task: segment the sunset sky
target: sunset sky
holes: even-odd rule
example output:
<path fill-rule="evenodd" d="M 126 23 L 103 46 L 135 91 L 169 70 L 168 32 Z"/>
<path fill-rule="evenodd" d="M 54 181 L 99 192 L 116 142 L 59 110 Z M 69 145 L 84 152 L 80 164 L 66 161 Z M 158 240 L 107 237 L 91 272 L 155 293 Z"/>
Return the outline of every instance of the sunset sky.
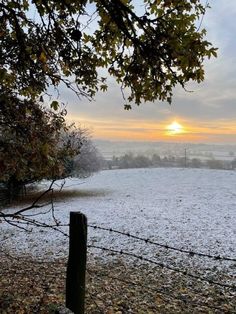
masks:
<path fill-rule="evenodd" d="M 73 121 L 91 129 L 94 139 L 155 141 L 210 143 L 228 143 L 236 144 L 236 25 L 236 0 L 209 0 L 211 7 L 204 18 L 202 26 L 207 29 L 207 40 L 211 41 L 218 49 L 218 58 L 205 61 L 206 78 L 203 84 L 188 86 L 194 93 L 187 93 L 179 88 L 175 89 L 172 106 L 162 102 L 146 103 L 138 107 L 135 104 L 130 112 L 123 109 L 124 102 L 119 88 L 112 79 L 108 79 L 109 87 L 108 92 L 97 94 L 93 103 L 85 99 L 80 100 L 70 92 L 65 90 L 61 93 L 62 99 L 67 105 L 68 115 L 67 120 Z M 175 121 L 182 126 L 181 132 L 169 132 L 167 126 Z"/>

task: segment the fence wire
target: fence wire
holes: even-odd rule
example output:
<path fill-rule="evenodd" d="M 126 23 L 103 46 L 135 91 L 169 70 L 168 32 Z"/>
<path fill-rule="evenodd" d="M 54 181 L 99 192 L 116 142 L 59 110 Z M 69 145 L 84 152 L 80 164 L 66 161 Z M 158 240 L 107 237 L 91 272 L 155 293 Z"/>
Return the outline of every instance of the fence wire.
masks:
<path fill-rule="evenodd" d="M 125 236 L 129 238 L 132 238 L 136 240 L 142 241 L 148 244 L 150 244 L 170 250 L 188 254 L 191 256 L 195 256 L 204 257 L 216 260 L 228 261 L 232 262 L 236 262 L 236 258 L 227 257 L 218 255 L 214 255 L 197 252 L 190 250 L 179 248 L 165 244 L 159 243 L 155 241 L 135 235 L 117 230 L 111 228 L 107 228 L 95 225 L 88 225 L 88 227 L 89 227 L 96 230 L 96 229 L 110 232 Z"/>
<path fill-rule="evenodd" d="M 231 285 L 224 283 L 217 282 L 213 280 L 203 277 L 189 273 L 185 270 L 178 269 L 160 262 L 155 261 L 149 258 L 146 258 L 140 255 L 135 254 L 121 250 L 117 250 L 109 248 L 96 245 L 88 245 L 88 248 L 92 248 L 97 249 L 115 254 L 127 256 L 135 258 L 139 260 L 147 262 L 151 264 L 153 264 L 161 268 L 164 268 L 181 274 L 185 276 L 191 277 L 191 278 L 199 280 L 204 281 L 212 285 L 216 285 L 222 287 L 231 289 L 236 292 L 236 286 Z"/>
<path fill-rule="evenodd" d="M 195 274 L 191 273 L 186 270 L 173 267 L 169 265 L 128 251 L 118 250 L 112 248 L 90 244 L 86 247 L 90 249 L 97 249 L 110 254 L 130 257 L 156 266 L 182 275 L 197 280 L 208 283 L 208 284 L 219 287 L 235 292 L 236 290 L 236 286 L 226 283 L 220 282 Z M 97 230 L 101 230 L 123 236 L 149 244 L 163 248 L 167 250 L 188 254 L 189 257 L 198 256 L 204 258 L 208 258 L 217 261 L 236 262 L 236 258 L 218 255 L 208 254 L 164 244 L 156 241 L 133 234 L 110 228 L 108 228 L 92 224 L 87 227 Z M 222 311 L 222 308 L 209 304 L 198 301 L 196 302 L 192 300 L 184 298 L 180 296 L 172 296 L 170 292 L 165 291 L 162 289 L 150 289 L 155 292 L 172 299 L 180 301 L 184 303 L 188 302 L 194 306 L 202 306 L 211 309 Z M 58 224 L 52 225 L 34 220 L 26 216 L 24 220 L 27 224 L 35 224 L 39 227 L 50 228 L 66 237 L 70 237 L 67 231 L 61 230 L 61 227 L 69 227 L 69 224 L 61 225 L 63 224 Z M 100 276 L 105 276 L 114 280 L 122 282 L 128 285 L 140 286 L 140 283 L 136 283 L 130 280 L 126 280 L 118 277 L 109 275 L 110 274 L 98 273 L 100 274 L 95 274 L 97 278 L 101 280 Z M 88 296 L 94 304 L 99 313 L 104 313 L 96 301 L 96 296 L 90 291 L 86 291 Z M 13 259 L 19 259 L 19 258 L 1 250 L 0 253 L 4 253 L 6 257 Z M 39 264 L 50 263 L 54 263 L 54 261 L 36 260 L 35 263 Z M 144 289 L 149 291 L 150 287 L 142 286 L 143 290 Z M 47 292 L 47 286 L 45 283 L 44 287 Z M 60 262 L 66 266 L 65 261 Z M 87 270 L 90 275 L 92 271 Z M 55 276 L 61 275 L 56 273 Z M 92 276 L 95 272 L 93 272 Z"/>

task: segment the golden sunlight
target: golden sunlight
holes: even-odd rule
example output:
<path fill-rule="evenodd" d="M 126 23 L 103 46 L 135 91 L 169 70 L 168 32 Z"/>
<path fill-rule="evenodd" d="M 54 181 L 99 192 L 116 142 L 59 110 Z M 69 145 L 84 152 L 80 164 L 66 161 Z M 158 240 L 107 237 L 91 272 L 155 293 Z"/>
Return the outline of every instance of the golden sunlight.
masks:
<path fill-rule="evenodd" d="M 172 135 L 179 134 L 184 132 L 183 126 L 177 122 L 175 121 L 173 122 L 165 128 L 167 129 L 167 133 L 168 135 Z"/>

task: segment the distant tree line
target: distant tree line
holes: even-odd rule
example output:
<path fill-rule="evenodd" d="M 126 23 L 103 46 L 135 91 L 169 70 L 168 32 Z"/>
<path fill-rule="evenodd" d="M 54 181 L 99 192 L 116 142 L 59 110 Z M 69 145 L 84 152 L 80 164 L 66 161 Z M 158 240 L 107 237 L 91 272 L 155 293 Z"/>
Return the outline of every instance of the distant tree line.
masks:
<path fill-rule="evenodd" d="M 109 169 L 119 169 L 136 168 L 159 167 L 178 167 L 199 168 L 220 169 L 224 169 L 229 170 L 236 169 L 236 158 L 231 161 L 220 160 L 212 158 L 207 160 L 202 160 L 198 158 L 191 158 L 171 156 L 166 156 L 162 157 L 157 154 L 153 154 L 153 155 L 149 157 L 144 155 L 136 155 L 132 153 L 128 153 L 118 157 L 113 156 L 112 160 L 107 160 L 104 166 Z"/>

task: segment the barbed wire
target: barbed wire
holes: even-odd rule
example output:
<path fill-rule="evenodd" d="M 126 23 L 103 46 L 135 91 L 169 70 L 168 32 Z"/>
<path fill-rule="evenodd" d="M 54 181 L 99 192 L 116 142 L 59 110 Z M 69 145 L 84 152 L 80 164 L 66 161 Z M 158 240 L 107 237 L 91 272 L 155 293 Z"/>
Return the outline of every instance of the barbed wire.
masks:
<path fill-rule="evenodd" d="M 201 302 L 195 302 L 192 300 L 187 300 L 187 299 L 180 296 L 173 296 L 171 291 L 168 292 L 161 289 L 154 288 L 150 287 L 148 287 L 139 283 L 134 282 L 129 280 L 120 278 L 118 277 L 112 276 L 106 273 L 102 273 L 96 274 L 96 271 L 87 270 L 87 273 L 91 276 L 93 276 L 92 272 L 95 273 L 95 274 L 99 280 L 103 280 L 100 277 L 101 275 L 107 278 L 113 279 L 127 284 L 139 287 L 148 291 L 152 290 L 153 292 L 158 293 L 172 299 L 180 301 L 186 304 L 186 303 L 190 303 L 192 305 L 197 306 L 201 306 L 217 310 L 221 310 L 222 312 L 222 307 L 215 306 Z"/>
<path fill-rule="evenodd" d="M 204 253 L 182 248 L 178 248 L 174 246 L 169 245 L 154 241 L 148 238 L 141 237 L 130 233 L 129 232 L 125 232 L 111 228 L 102 227 L 97 225 L 92 225 L 88 224 L 88 227 L 96 230 L 96 229 L 110 232 L 122 235 L 137 240 L 142 241 L 148 244 L 154 245 L 165 249 L 174 251 L 187 254 L 191 257 L 197 256 L 202 257 L 213 259 L 217 261 L 221 261 L 236 262 L 236 258 L 232 257 L 223 256 Z M 50 225 L 46 223 L 43 223 L 33 219 L 26 219 L 30 217 L 22 217 L 24 218 L 20 218 L 28 225 L 34 225 L 40 227 L 44 227 L 51 228 L 61 233 L 66 237 L 69 237 L 69 235 L 58 228 L 63 227 L 69 227 L 69 224 L 65 224 L 57 223 L 54 225 Z M 9 220 L 4 218 L 4 220 L 11 224 L 15 226 L 16 224 L 19 229 L 19 222 L 15 220 L 14 224 L 12 219 L 10 222 Z"/>
<path fill-rule="evenodd" d="M 88 225 L 90 228 L 102 230 L 115 233 L 135 239 L 141 241 L 145 242 L 145 243 L 154 245 L 167 249 L 179 252 L 188 254 L 192 257 L 193 256 L 197 256 L 210 258 L 216 260 L 221 260 L 233 262 L 236 262 L 236 258 L 227 257 L 218 255 L 214 255 L 197 252 L 191 250 L 183 249 L 172 246 L 171 246 L 153 241 L 147 238 L 145 238 L 125 232 L 124 232 L 110 228 L 103 227 L 95 225 Z"/>
<path fill-rule="evenodd" d="M 149 258 L 146 258 L 140 255 L 135 254 L 121 250 L 117 250 L 100 246 L 94 245 L 90 245 L 86 246 L 89 248 L 93 248 L 112 253 L 122 255 L 129 256 L 137 259 L 143 261 L 153 264 L 161 268 L 165 268 L 171 271 L 173 271 L 192 278 L 206 282 L 210 284 L 220 286 L 220 287 L 232 289 L 234 291 L 236 291 L 236 286 L 230 285 L 225 283 L 221 283 L 210 279 L 189 273 L 187 271 L 176 268 L 165 264 L 160 262 L 155 261 Z"/>
<path fill-rule="evenodd" d="M 60 227 L 70 226 L 68 225 L 70 224 L 62 225 L 53 217 L 54 221 L 54 224 L 49 224 L 42 221 L 36 220 L 26 216 L 21 214 L 15 217 L 14 216 L 9 218 L 3 217 L 2 219 L 8 224 L 23 230 L 27 232 L 31 232 L 33 230 L 28 228 L 31 226 L 32 227 L 39 227 L 51 229 L 60 233 L 64 236 L 68 238 L 69 236 L 69 234 L 61 230 Z M 20 226 L 22 225 L 25 225 L 25 227 Z"/>

